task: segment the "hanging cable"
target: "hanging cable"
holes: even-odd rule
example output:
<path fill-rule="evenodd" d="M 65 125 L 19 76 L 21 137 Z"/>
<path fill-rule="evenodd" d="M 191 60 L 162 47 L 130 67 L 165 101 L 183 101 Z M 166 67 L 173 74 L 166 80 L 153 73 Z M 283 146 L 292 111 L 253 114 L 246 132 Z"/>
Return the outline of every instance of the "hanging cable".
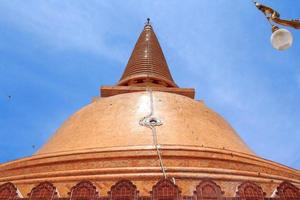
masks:
<path fill-rule="evenodd" d="M 167 177 L 165 169 L 162 158 L 161 153 L 159 147 L 160 147 L 157 142 L 157 139 L 156 128 L 151 126 L 151 129 L 153 134 L 153 138 L 154 144 L 156 148 L 157 153 L 159 160 L 161 169 L 163 173 L 165 180 Z"/>
<path fill-rule="evenodd" d="M 158 143 L 157 135 L 156 126 L 162 125 L 162 124 L 159 120 L 154 117 L 154 105 L 152 89 L 147 87 L 147 91 L 149 95 L 150 103 L 150 110 L 149 114 L 144 117 L 140 120 L 140 125 L 146 126 L 147 127 L 151 129 L 153 138 L 153 144 L 155 147 L 159 161 L 160 167 L 164 177 L 166 180 L 167 176 L 166 171 L 164 166 L 162 157 L 160 149 L 160 145 Z"/>

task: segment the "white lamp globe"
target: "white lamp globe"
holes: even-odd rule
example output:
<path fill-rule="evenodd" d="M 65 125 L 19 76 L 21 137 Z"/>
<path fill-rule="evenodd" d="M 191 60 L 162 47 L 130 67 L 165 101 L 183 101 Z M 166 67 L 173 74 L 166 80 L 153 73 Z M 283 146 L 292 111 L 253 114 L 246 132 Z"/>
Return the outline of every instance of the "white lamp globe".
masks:
<path fill-rule="evenodd" d="M 278 50 L 285 50 L 292 46 L 293 39 L 292 35 L 288 30 L 279 28 L 276 27 L 275 31 L 272 33 L 271 38 L 271 43 L 273 47 L 274 48 Z"/>

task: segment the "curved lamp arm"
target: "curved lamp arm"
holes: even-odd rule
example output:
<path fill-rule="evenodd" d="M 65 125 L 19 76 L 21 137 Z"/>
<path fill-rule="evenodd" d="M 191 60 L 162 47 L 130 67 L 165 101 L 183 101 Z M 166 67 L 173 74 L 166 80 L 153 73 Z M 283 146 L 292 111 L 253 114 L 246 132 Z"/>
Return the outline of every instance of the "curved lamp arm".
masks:
<path fill-rule="evenodd" d="M 280 14 L 278 12 L 271 8 L 262 4 L 255 2 L 256 7 L 261 11 L 262 11 L 269 21 L 270 20 L 271 20 L 276 23 L 285 26 L 292 27 L 296 29 L 300 29 L 300 20 L 294 20 L 296 19 L 290 20 L 285 20 L 280 18 Z"/>

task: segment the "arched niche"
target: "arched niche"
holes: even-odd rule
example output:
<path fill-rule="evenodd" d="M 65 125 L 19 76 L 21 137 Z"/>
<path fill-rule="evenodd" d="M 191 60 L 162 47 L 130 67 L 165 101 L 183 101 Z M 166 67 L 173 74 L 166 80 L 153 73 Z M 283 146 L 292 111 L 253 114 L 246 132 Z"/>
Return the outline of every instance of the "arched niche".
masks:
<path fill-rule="evenodd" d="M 242 200 L 250 200 L 248 199 L 255 200 L 264 200 L 265 193 L 263 192 L 262 188 L 253 182 L 247 181 L 245 182 L 243 182 L 239 187 L 238 185 L 237 197 L 241 198 L 239 199 Z"/>
<path fill-rule="evenodd" d="M 121 180 L 111 187 L 111 191 L 109 192 L 108 193 L 110 200 L 138 200 L 138 192 L 137 188 L 131 181 L 127 180 Z"/>
<path fill-rule="evenodd" d="M 194 194 L 197 200 L 221 200 L 222 198 L 223 193 L 220 187 L 216 183 L 211 180 L 207 179 L 200 182 L 196 187 L 196 191 L 194 191 Z"/>
<path fill-rule="evenodd" d="M 300 190 L 296 186 L 289 182 L 285 181 L 284 181 L 277 187 L 277 191 L 276 194 L 280 199 L 285 200 L 293 200 L 300 199 Z"/>
<path fill-rule="evenodd" d="M 48 200 L 52 200 L 57 198 L 58 197 L 56 188 L 55 187 L 52 183 L 48 182 L 42 182 L 31 190 L 31 192 L 27 195 L 29 196 L 29 200 L 41 200 L 39 199 Z"/>
<path fill-rule="evenodd" d="M 94 200 L 98 199 L 99 195 L 95 186 L 89 181 L 82 181 L 80 182 L 71 188 L 71 190 L 69 194 L 70 196 L 70 200 L 81 200 L 85 199 L 90 200 Z"/>
<path fill-rule="evenodd" d="M 20 197 L 18 194 L 18 191 L 14 184 L 13 184 L 9 182 L 7 183 L 3 183 L 5 184 L 0 185 L 0 200 L 4 199 L 7 200 L 13 200 Z"/>
<path fill-rule="evenodd" d="M 181 191 L 179 190 L 178 186 L 173 183 L 170 179 L 161 179 L 157 184 L 153 186 L 151 193 L 151 199 L 154 200 L 180 200 L 180 195 Z"/>

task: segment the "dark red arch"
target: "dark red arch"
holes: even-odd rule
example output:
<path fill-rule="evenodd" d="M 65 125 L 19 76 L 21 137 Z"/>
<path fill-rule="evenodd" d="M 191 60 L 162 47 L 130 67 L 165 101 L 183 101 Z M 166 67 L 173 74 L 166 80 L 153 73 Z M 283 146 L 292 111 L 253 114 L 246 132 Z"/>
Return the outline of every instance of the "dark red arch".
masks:
<path fill-rule="evenodd" d="M 15 199 L 19 197 L 17 190 L 17 189 L 13 183 L 9 182 L 5 183 L 1 185 L 0 186 L 0 199 L 11 200 Z"/>
<path fill-rule="evenodd" d="M 197 200 L 221 200 L 222 198 L 223 193 L 220 187 L 214 182 L 211 180 L 207 179 L 202 181 L 197 185 L 196 190 L 194 193 L 197 198 Z"/>
<path fill-rule="evenodd" d="M 137 188 L 131 181 L 127 180 L 121 180 L 111 187 L 111 191 L 109 192 L 108 192 L 110 200 L 138 200 L 138 192 Z"/>
<path fill-rule="evenodd" d="M 291 200 L 300 199 L 300 190 L 296 186 L 289 182 L 285 181 L 284 181 L 277 187 L 277 191 L 276 194 L 280 199 L 285 200 Z"/>
<path fill-rule="evenodd" d="M 70 196 L 70 200 L 80 200 L 85 199 L 90 200 L 94 200 L 98 199 L 99 194 L 98 193 L 96 187 L 89 181 L 82 181 L 80 182 L 71 188 L 71 190 L 69 194 Z"/>
<path fill-rule="evenodd" d="M 161 179 L 157 184 L 153 186 L 152 190 L 151 195 L 152 200 L 180 200 L 180 195 L 181 191 L 179 190 L 178 186 L 174 184 L 171 180 L 167 179 Z"/>
<path fill-rule="evenodd" d="M 244 182 L 238 187 L 237 196 L 240 197 L 240 200 L 249 200 L 247 199 L 256 200 L 264 200 L 265 193 L 263 191 L 261 187 L 257 185 L 253 182 L 249 181 L 245 181 L 247 182 Z"/>
<path fill-rule="evenodd" d="M 52 183 L 48 182 L 42 182 L 31 190 L 31 192 L 27 195 L 29 196 L 29 200 L 41 200 L 39 199 L 47 200 L 51 200 L 57 197 L 57 194 L 55 186 Z"/>

